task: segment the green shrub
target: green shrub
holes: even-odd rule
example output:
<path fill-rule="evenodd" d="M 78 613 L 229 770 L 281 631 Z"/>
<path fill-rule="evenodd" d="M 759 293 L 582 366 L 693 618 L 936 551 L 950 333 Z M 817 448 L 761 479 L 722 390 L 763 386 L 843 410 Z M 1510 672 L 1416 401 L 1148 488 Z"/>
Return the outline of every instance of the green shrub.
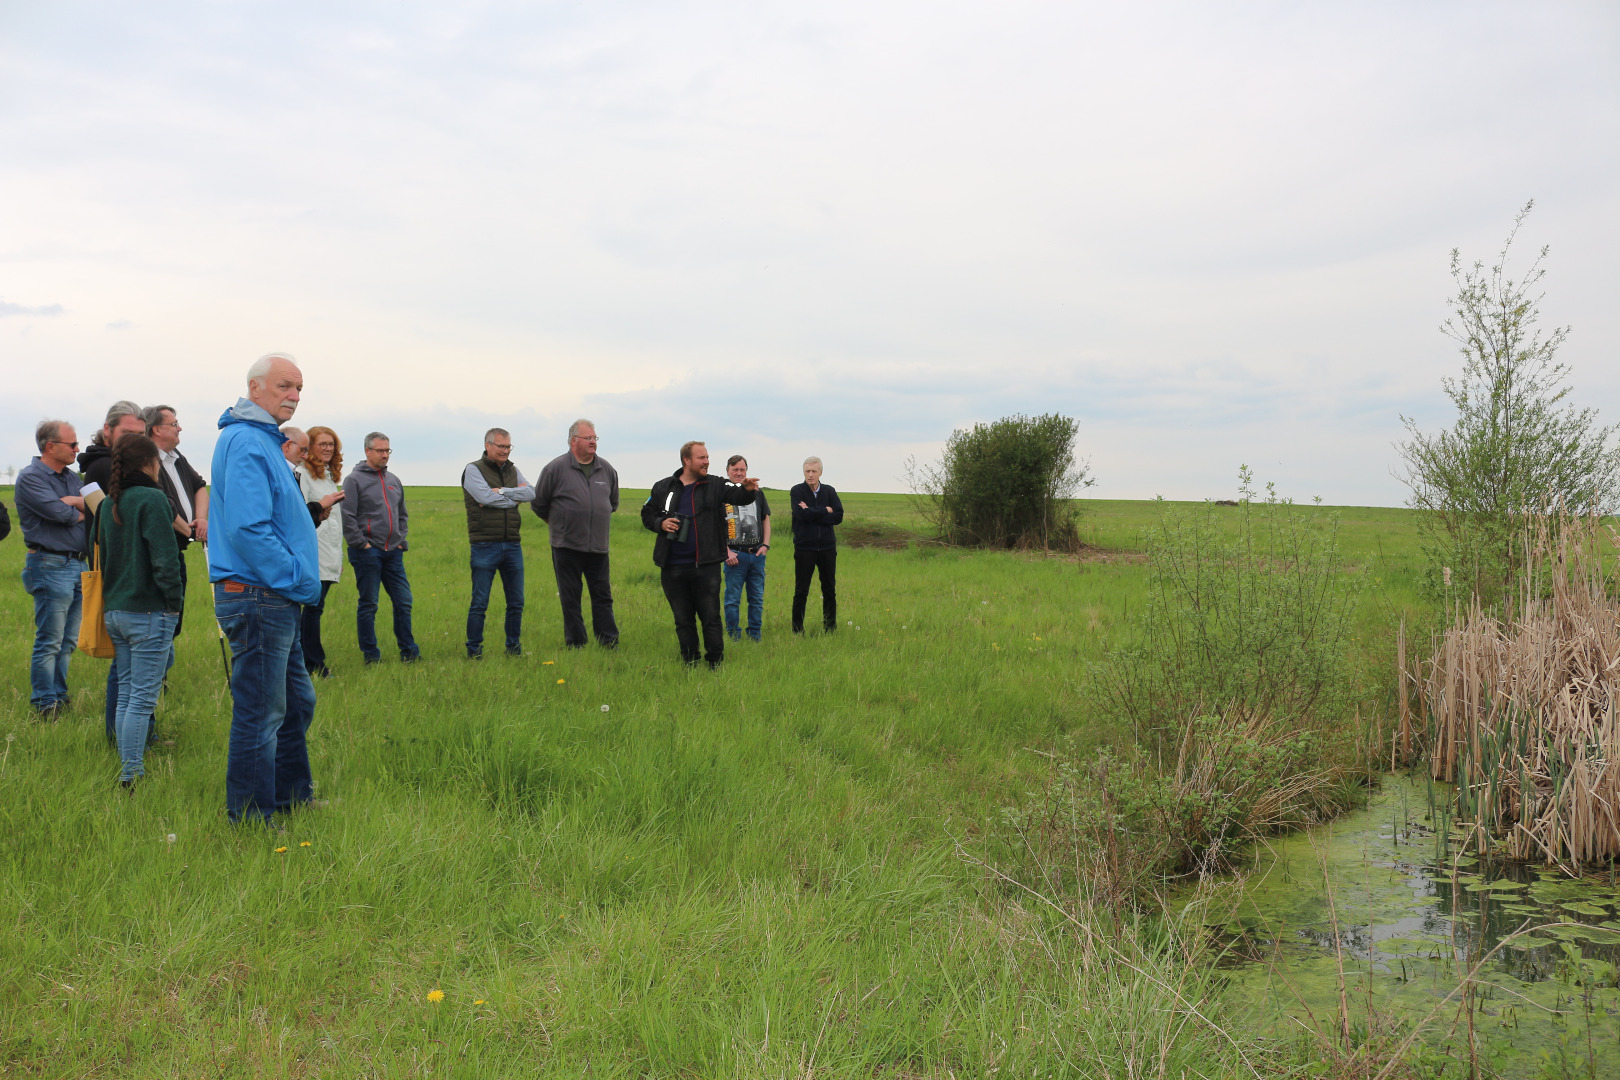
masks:
<path fill-rule="evenodd" d="M 1268 485 L 1265 500 L 1258 500 L 1250 470 L 1239 471 L 1243 498 L 1235 511 L 1208 503 L 1190 510 L 1166 509 L 1144 538 L 1150 562 L 1149 596 L 1135 641 L 1113 653 L 1096 681 L 1107 707 L 1131 721 L 1139 738 L 1151 744 L 1192 716 L 1210 713 L 1278 716 L 1302 723 L 1345 720 L 1356 703 L 1354 662 L 1348 648 L 1353 613 L 1361 585 L 1361 575 L 1346 571 L 1337 545 L 1338 515 L 1299 509 Z"/>
<path fill-rule="evenodd" d="M 1074 897 L 1100 891 L 1114 904 L 1129 903 L 1155 892 L 1172 876 L 1223 870 L 1234 843 L 1315 822 L 1334 809 L 1354 757 L 1351 731 L 1331 731 L 1272 715 L 1235 713 L 1192 716 L 1176 732 L 1173 759 L 1156 761 L 1104 747 L 1086 757 L 1070 742 L 1055 756 L 1047 784 L 1003 815 L 1022 877 L 1052 895 Z"/>
<path fill-rule="evenodd" d="M 921 465 L 908 461 L 908 475 L 921 515 L 945 542 L 954 545 L 999 548 L 1071 549 L 1078 545 L 1077 509 L 1072 500 L 1079 490 L 1092 484 L 1085 463 L 1077 463 L 1073 445 L 1079 422 L 1054 413 L 1030 418 L 1022 414 L 952 432 L 939 463 Z"/>

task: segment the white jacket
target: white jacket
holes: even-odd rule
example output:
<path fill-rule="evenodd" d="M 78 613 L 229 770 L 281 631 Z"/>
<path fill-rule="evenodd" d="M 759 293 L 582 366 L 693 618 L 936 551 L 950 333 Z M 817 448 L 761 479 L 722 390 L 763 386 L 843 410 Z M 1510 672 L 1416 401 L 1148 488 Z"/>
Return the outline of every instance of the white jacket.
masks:
<path fill-rule="evenodd" d="M 342 546 L 341 506 L 334 504 L 328 517 L 316 527 L 320 580 L 336 582 L 341 578 Z M 316 502 L 341 489 L 329 476 L 319 479 L 312 476 L 304 465 L 299 465 L 295 470 L 305 502 Z"/>

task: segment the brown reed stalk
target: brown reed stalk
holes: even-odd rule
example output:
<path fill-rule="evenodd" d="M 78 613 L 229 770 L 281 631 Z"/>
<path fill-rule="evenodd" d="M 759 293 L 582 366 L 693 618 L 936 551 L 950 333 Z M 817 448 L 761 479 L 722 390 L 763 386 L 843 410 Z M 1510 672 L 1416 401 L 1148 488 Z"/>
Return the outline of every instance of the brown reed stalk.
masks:
<path fill-rule="evenodd" d="M 1431 733 L 1429 753 L 1432 776 L 1456 783 L 1458 819 L 1473 824 L 1477 846 L 1510 859 L 1556 865 L 1570 872 L 1620 856 L 1620 607 L 1603 564 L 1602 528 L 1597 518 L 1557 512 L 1532 519 L 1523 540 L 1529 566 L 1516 601 L 1500 615 L 1485 613 L 1477 600 L 1458 610 L 1425 664 L 1408 669 L 1403 630 L 1397 646 L 1405 731 L 1405 686 L 1415 686 Z"/>

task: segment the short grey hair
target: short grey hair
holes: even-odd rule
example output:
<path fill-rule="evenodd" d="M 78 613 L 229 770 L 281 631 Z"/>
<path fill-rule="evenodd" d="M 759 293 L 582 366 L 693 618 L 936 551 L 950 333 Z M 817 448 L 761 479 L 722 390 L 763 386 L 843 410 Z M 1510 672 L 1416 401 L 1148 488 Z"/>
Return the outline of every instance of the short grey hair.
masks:
<path fill-rule="evenodd" d="M 806 458 L 802 464 L 802 467 L 812 465 L 823 466 L 822 459 L 816 456 L 811 456 Z"/>
<path fill-rule="evenodd" d="M 280 428 L 281 433 L 290 440 L 294 438 L 295 435 L 302 438 L 307 442 L 307 434 L 303 429 L 293 425 L 287 425 Z"/>
<path fill-rule="evenodd" d="M 70 426 L 67 421 L 51 419 L 41 421 L 36 427 L 35 439 L 38 449 L 41 455 L 50 443 L 58 441 L 63 427 Z"/>
<path fill-rule="evenodd" d="M 510 440 L 510 434 L 506 429 L 498 427 L 493 427 L 486 431 L 483 441 L 485 445 L 491 444 L 496 436 L 504 436 Z"/>
<path fill-rule="evenodd" d="M 247 372 L 247 381 L 250 388 L 254 382 L 266 380 L 275 360 L 284 360 L 295 365 L 297 361 L 289 354 L 282 352 L 270 352 L 257 359 Z"/>
<path fill-rule="evenodd" d="M 596 426 L 594 422 L 588 419 L 581 418 L 575 420 L 569 427 L 567 436 L 571 439 L 577 436 L 579 427 L 590 427 L 594 433 Z"/>
<path fill-rule="evenodd" d="M 163 413 L 175 414 L 176 410 L 170 405 L 160 404 L 146 407 L 141 410 L 140 414 L 146 426 L 146 433 L 150 436 L 154 428 L 166 422 Z"/>
<path fill-rule="evenodd" d="M 363 446 L 364 450 L 369 450 L 373 448 L 373 444 L 377 441 L 392 442 L 387 435 L 379 431 L 374 431 L 369 433 L 364 437 Z"/>

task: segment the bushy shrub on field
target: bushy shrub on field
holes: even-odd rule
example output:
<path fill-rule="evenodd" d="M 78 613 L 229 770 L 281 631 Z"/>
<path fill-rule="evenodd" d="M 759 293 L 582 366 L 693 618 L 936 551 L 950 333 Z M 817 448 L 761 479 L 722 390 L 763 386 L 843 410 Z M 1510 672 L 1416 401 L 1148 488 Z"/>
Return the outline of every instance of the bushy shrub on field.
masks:
<path fill-rule="evenodd" d="M 1238 711 L 1245 715 L 1276 715 L 1301 723 L 1343 721 L 1355 704 L 1355 665 L 1347 645 L 1362 576 L 1345 569 L 1337 542 L 1338 517 L 1326 511 L 1300 509 L 1269 486 L 1263 500 L 1254 489 L 1252 474 L 1245 466 L 1239 474 L 1243 499 L 1235 510 L 1208 503 L 1190 510 L 1167 509 L 1145 539 L 1150 563 L 1149 598 L 1135 642 L 1115 652 L 1097 682 L 1109 707 L 1132 722 L 1139 739 L 1152 743 L 1193 715 Z"/>
<path fill-rule="evenodd" d="M 1083 462 L 1076 462 L 1074 444 L 1078 421 L 1056 414 L 1031 417 L 1020 414 L 953 432 L 939 461 L 931 464 L 908 463 L 908 475 L 922 516 L 944 541 L 954 545 L 999 548 L 1071 549 L 1079 543 L 1073 496 L 1093 483 Z"/>

